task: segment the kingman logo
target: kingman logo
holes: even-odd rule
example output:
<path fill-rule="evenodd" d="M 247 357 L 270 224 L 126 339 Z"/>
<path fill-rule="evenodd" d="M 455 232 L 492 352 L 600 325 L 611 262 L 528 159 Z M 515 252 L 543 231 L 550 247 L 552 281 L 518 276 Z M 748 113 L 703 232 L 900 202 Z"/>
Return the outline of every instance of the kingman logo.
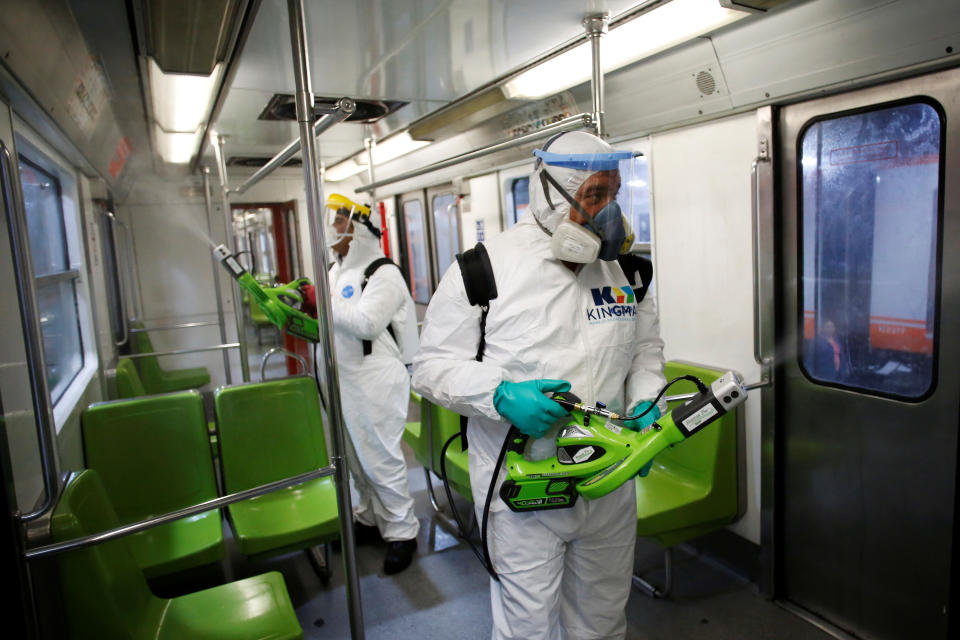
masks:
<path fill-rule="evenodd" d="M 628 285 L 621 288 L 612 287 L 592 288 L 591 291 L 595 305 L 600 306 L 607 304 L 633 304 L 635 299 L 633 291 Z"/>
<path fill-rule="evenodd" d="M 620 288 L 610 286 L 590 289 L 595 307 L 587 310 L 588 321 L 594 322 L 606 319 L 620 319 L 629 320 L 634 318 L 637 314 L 634 293 L 631 287 L 627 286 Z"/>

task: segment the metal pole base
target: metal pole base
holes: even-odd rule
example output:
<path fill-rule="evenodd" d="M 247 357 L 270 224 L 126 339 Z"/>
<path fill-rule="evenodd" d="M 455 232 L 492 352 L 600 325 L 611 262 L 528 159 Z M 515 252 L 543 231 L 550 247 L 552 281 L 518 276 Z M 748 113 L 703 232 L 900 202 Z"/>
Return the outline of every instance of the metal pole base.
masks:
<path fill-rule="evenodd" d="M 633 574 L 632 581 L 633 586 L 639 589 L 651 598 L 668 598 L 672 591 L 672 548 L 666 548 L 664 557 L 665 585 L 661 588 L 656 586 L 646 580 L 637 574 Z"/>

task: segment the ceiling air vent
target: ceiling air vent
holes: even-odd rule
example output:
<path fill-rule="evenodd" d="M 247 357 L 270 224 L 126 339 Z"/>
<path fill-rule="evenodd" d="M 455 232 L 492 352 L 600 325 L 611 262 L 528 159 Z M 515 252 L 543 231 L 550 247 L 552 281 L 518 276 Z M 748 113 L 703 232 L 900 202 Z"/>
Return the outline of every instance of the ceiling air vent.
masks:
<path fill-rule="evenodd" d="M 356 112 L 344 121 L 367 124 L 375 122 L 409 103 L 405 101 L 358 99 L 353 98 L 356 104 Z M 296 111 L 294 98 L 293 94 L 275 94 L 258 117 L 259 120 L 275 120 L 296 121 Z M 328 108 L 334 106 L 342 96 L 334 97 L 328 97 L 314 96 L 314 102 L 315 108 Z"/>
<path fill-rule="evenodd" d="M 233 156 L 227 160 L 226 165 L 231 166 L 257 168 L 264 166 L 271 158 L 267 157 Z M 302 166 L 301 158 L 297 157 L 287 161 L 282 165 L 285 167 L 298 167 Z"/>

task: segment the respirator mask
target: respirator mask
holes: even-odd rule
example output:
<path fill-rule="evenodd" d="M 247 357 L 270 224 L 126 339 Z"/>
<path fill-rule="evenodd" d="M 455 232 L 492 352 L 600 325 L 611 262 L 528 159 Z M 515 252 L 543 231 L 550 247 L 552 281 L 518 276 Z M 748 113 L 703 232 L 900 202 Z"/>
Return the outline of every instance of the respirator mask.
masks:
<path fill-rule="evenodd" d="M 632 166 L 633 151 L 614 151 L 599 153 L 556 153 L 547 151 L 548 143 L 543 150 L 535 150 L 541 185 L 550 209 L 556 209 L 550 187 L 570 204 L 570 213 L 560 222 L 552 233 L 551 250 L 556 259 L 568 262 L 587 264 L 599 259 L 612 262 L 622 253 L 628 251 L 633 239 L 628 222 L 617 201 L 622 181 L 629 183 Z M 551 171 L 552 166 L 559 173 L 569 175 L 568 182 L 579 183 L 574 198 Z M 589 173 L 585 180 L 581 177 L 584 173 Z M 628 174 L 625 181 L 623 173 Z"/>

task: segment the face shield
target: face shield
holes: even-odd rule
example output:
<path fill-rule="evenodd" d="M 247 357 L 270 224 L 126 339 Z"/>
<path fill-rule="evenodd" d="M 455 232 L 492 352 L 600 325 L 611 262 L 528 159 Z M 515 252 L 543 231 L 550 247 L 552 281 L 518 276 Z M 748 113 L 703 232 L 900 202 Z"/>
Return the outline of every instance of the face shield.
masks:
<path fill-rule="evenodd" d="M 550 142 L 542 150 L 533 150 L 537 160 L 539 179 L 548 205 L 552 210 L 566 209 L 566 214 L 553 232 L 551 248 L 558 259 L 578 263 L 590 263 L 597 259 L 611 261 L 630 249 L 633 238 L 629 223 L 621 208 L 622 204 L 629 212 L 631 203 L 622 201 L 633 191 L 624 187 L 634 180 L 633 152 L 613 150 L 587 153 L 571 153 L 549 150 Z M 601 146 L 611 149 L 602 141 L 591 136 Z"/>
<path fill-rule="evenodd" d="M 334 247 L 346 239 L 353 239 L 356 234 L 358 225 L 364 225 L 378 240 L 381 232 L 370 221 L 370 208 L 359 204 L 339 194 L 331 194 L 325 204 L 325 234 L 327 247 Z"/>

